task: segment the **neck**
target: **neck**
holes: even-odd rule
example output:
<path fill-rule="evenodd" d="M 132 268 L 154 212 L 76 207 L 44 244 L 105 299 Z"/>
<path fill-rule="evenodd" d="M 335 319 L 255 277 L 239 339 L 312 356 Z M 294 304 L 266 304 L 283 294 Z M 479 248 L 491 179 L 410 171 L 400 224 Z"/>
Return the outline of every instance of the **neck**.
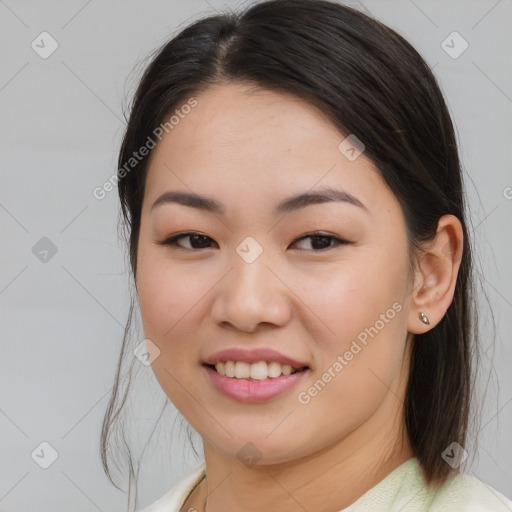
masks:
<path fill-rule="evenodd" d="M 378 412 L 366 423 L 338 442 L 304 458 L 277 465 L 248 467 L 239 460 L 221 453 L 208 443 L 204 443 L 204 447 L 207 476 L 194 491 L 184 505 L 182 511 L 194 509 L 198 512 L 218 512 L 228 510 L 243 510 L 249 512 L 265 510 L 279 510 L 283 512 L 302 512 L 306 510 L 339 510 L 349 506 L 401 464 L 413 456 L 413 451 L 399 421 L 401 414 L 396 415 L 397 422 L 389 422 L 389 416 Z"/>

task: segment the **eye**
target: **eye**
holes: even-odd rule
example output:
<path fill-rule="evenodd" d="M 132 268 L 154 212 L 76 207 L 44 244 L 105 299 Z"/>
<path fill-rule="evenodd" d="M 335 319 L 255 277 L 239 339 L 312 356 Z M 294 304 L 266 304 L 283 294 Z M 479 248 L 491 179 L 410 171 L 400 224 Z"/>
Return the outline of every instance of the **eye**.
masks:
<path fill-rule="evenodd" d="M 210 237 L 194 232 L 190 232 L 186 233 L 182 233 L 173 236 L 160 242 L 156 242 L 160 245 L 175 246 L 180 249 L 187 249 L 191 250 L 208 248 L 206 244 L 208 240 L 214 241 Z M 189 239 L 189 245 L 185 247 L 177 242 L 182 239 Z"/>
<path fill-rule="evenodd" d="M 170 246 L 174 246 L 179 249 L 190 250 L 194 250 L 205 249 L 209 247 L 209 241 L 216 243 L 209 237 L 200 233 L 194 232 L 188 232 L 175 235 L 162 241 L 156 243 L 160 245 Z M 327 249 L 340 245 L 347 245 L 349 242 L 332 235 L 325 234 L 320 232 L 315 232 L 304 235 L 293 242 L 295 244 L 307 239 L 311 239 L 314 252 L 318 252 Z M 188 244 L 185 246 L 178 242 L 182 239 L 188 239 Z"/>
<path fill-rule="evenodd" d="M 310 245 L 315 249 L 315 252 L 318 252 L 322 250 L 332 248 L 338 245 L 346 245 L 351 243 L 347 241 L 339 238 L 332 235 L 325 234 L 318 232 L 310 233 L 303 236 L 298 239 L 294 243 L 300 242 L 307 239 L 310 239 L 314 242 Z"/>

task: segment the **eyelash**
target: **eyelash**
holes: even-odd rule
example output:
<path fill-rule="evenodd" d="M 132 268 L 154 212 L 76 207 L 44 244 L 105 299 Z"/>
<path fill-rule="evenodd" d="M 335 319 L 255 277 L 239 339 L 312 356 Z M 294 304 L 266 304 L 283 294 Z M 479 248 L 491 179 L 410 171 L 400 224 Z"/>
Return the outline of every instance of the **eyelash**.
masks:
<path fill-rule="evenodd" d="M 196 232 L 185 232 L 173 236 L 162 241 L 157 242 L 157 244 L 167 246 L 172 246 L 179 250 L 190 251 L 196 252 L 210 247 L 196 249 L 179 246 L 177 241 L 182 238 L 190 237 L 195 235 L 212 240 L 209 236 Z M 333 240 L 335 244 L 321 249 L 311 250 L 314 252 L 322 252 L 337 246 L 346 245 L 352 243 L 337 237 L 319 232 L 313 232 L 304 235 L 296 239 L 293 243 L 309 238 L 323 238 Z"/>

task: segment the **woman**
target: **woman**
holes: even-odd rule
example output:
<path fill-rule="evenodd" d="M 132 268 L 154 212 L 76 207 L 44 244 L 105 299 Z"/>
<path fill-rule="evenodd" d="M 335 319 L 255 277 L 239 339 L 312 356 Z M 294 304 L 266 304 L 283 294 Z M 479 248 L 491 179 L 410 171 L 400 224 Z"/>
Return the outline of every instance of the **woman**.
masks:
<path fill-rule="evenodd" d="M 119 195 L 129 235 L 129 251 L 146 341 L 144 354 L 166 395 L 202 438 L 205 461 L 146 511 L 341 511 L 512 510 L 511 501 L 473 476 L 462 474 L 473 385 L 472 355 L 476 345 L 472 263 L 459 158 L 451 120 L 435 78 L 420 55 L 397 33 L 355 10 L 328 1 L 274 0 L 255 5 L 242 13 L 214 16 L 195 22 L 166 44 L 152 59 L 138 87 L 119 157 Z M 123 404 L 116 386 L 105 420 L 102 439 L 104 463 L 110 426 Z"/>

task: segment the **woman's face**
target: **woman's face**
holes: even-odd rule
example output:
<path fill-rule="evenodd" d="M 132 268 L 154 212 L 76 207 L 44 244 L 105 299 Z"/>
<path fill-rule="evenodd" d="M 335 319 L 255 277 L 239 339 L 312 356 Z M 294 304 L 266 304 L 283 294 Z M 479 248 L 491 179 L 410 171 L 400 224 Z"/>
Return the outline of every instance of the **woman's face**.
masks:
<path fill-rule="evenodd" d="M 349 443 L 352 451 L 389 431 L 402 404 L 408 368 L 407 324 L 411 289 L 405 224 L 400 205 L 363 152 L 352 151 L 338 130 L 310 105 L 297 98 L 266 91 L 254 92 L 239 84 L 227 84 L 198 94 L 194 108 L 180 110 L 179 119 L 153 150 L 145 189 L 138 252 L 137 288 L 146 338 L 161 351 L 152 364 L 158 381 L 172 402 L 202 437 L 206 448 L 229 457 L 251 457 L 273 465 L 310 455 L 336 443 Z M 171 200 L 170 192 L 203 196 L 212 202 Z M 338 197 L 289 200 L 303 194 L 317 194 L 328 189 Z M 162 243 L 182 233 L 172 246 Z M 301 370 L 288 375 L 291 366 Z"/>

